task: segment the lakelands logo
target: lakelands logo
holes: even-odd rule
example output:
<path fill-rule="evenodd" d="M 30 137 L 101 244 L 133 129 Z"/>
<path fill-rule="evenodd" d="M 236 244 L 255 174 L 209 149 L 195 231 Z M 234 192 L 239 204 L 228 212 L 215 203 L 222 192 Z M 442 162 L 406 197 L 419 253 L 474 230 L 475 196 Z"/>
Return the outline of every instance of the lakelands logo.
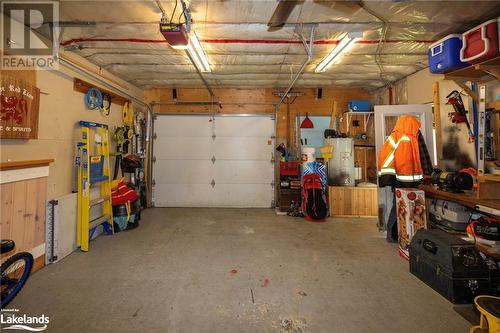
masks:
<path fill-rule="evenodd" d="M 47 69 L 57 69 L 58 64 L 57 60 L 59 31 L 58 26 L 59 3 L 55 1 L 16 1 L 1 1 L 1 28 L 2 50 L 0 68 L 6 70 Z"/>
<path fill-rule="evenodd" d="M 23 314 L 19 314 L 19 309 L 3 309 L 0 315 L 1 330 L 22 330 L 34 332 L 38 332 L 45 331 L 48 327 L 50 321 L 49 317 L 43 314 L 38 316 L 34 316 Z"/>

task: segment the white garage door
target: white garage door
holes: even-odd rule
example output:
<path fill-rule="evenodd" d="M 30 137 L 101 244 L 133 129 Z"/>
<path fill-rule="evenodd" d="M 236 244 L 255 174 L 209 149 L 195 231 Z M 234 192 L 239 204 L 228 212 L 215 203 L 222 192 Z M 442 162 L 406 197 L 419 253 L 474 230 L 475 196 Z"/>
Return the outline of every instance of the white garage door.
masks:
<path fill-rule="evenodd" d="M 185 116 L 158 115 L 154 123 L 156 138 L 154 144 L 154 153 L 156 160 L 153 167 L 154 180 L 153 199 L 155 207 L 271 207 L 274 196 L 273 182 L 274 178 L 274 119 L 268 116 Z"/>

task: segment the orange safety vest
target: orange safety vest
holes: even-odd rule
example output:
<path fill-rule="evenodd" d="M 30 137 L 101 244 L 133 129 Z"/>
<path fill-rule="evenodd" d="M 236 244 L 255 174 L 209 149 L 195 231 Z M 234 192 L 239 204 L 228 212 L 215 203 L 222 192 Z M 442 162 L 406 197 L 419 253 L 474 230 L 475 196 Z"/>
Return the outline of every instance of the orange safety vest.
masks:
<path fill-rule="evenodd" d="M 423 178 L 423 174 L 420 160 L 418 140 L 420 125 L 419 121 L 414 116 L 405 115 L 398 119 L 392 132 L 386 140 L 379 155 L 378 166 L 378 176 L 390 175 L 394 175 L 399 182 L 420 182 Z"/>

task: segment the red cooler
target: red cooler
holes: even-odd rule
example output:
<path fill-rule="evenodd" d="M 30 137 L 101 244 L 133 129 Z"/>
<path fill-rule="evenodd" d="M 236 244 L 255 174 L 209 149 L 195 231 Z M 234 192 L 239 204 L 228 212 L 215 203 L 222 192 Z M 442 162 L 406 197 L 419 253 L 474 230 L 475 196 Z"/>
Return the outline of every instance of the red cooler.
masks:
<path fill-rule="evenodd" d="M 492 19 L 462 34 L 462 38 L 463 44 L 460 53 L 460 60 L 463 62 L 467 62 L 475 64 L 500 56 L 499 43 L 498 19 Z"/>

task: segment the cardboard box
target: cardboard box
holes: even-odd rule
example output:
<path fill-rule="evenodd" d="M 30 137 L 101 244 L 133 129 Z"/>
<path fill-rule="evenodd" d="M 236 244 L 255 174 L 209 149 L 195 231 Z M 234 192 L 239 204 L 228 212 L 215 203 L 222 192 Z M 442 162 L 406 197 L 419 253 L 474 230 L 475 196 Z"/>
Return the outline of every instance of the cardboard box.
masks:
<path fill-rule="evenodd" d="M 413 188 L 398 188 L 395 190 L 396 200 L 396 211 L 398 227 L 398 234 L 399 254 L 405 259 L 409 260 L 409 254 L 408 249 L 412 238 L 417 231 L 422 228 L 427 229 L 427 224 L 425 200 L 425 193 L 421 190 Z"/>

